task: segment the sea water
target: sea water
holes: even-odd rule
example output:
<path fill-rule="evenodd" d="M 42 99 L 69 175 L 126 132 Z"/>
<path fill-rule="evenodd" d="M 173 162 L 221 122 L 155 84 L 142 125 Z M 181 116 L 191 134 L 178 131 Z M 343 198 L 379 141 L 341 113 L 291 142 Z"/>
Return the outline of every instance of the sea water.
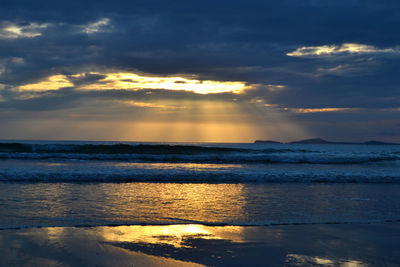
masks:
<path fill-rule="evenodd" d="M 26 141 L 2 141 L 0 147 L 0 229 L 26 227 L 57 226 L 128 225 L 188 224 L 197 223 L 209 225 L 264 225 L 330 223 L 365 223 L 400 220 L 400 145 L 312 145 L 290 144 L 258 144 L 174 143 L 170 144 L 148 143 Z"/>

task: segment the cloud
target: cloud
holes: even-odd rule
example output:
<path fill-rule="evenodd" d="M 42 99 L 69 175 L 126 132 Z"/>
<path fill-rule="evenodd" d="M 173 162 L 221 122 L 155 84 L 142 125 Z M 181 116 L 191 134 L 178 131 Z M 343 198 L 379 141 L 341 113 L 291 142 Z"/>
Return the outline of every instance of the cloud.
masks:
<path fill-rule="evenodd" d="M 70 87 L 74 85 L 73 83 L 69 81 L 68 77 L 64 75 L 52 75 L 45 80 L 35 83 L 18 86 L 17 89 L 20 91 L 32 91 L 36 92 L 40 91 L 57 90 L 61 88 Z"/>
<path fill-rule="evenodd" d="M 82 28 L 82 32 L 88 34 L 92 34 L 100 32 L 105 32 L 109 30 L 110 23 L 110 19 L 108 18 L 102 18 L 98 20 L 98 21 L 90 23 L 86 25 L 81 26 Z"/>
<path fill-rule="evenodd" d="M 357 111 L 361 109 L 355 108 L 284 108 L 284 110 L 289 111 L 295 113 L 313 113 L 330 112 L 344 112 Z"/>
<path fill-rule="evenodd" d="M 183 106 L 176 106 L 170 105 L 160 104 L 149 102 L 139 102 L 131 100 L 121 100 L 120 103 L 130 106 L 134 107 L 149 108 L 160 109 L 165 110 L 169 110 L 184 109 L 187 107 Z"/>
<path fill-rule="evenodd" d="M 392 48 L 378 48 L 372 45 L 359 44 L 355 43 L 345 43 L 341 45 L 330 45 L 302 47 L 292 52 L 285 54 L 288 56 L 296 57 L 317 56 L 342 55 L 340 54 L 400 54 L 400 45 Z"/>
<path fill-rule="evenodd" d="M 2 21 L 4 22 L 0 22 L 0 39 L 9 39 L 28 38 L 32 38 L 36 37 L 41 36 L 43 31 L 48 27 L 51 25 L 48 23 L 41 23 L 41 24 L 33 22 L 25 23 L 15 23 L 7 21 Z"/>
<path fill-rule="evenodd" d="M 201 80 L 176 76 L 175 77 L 163 76 L 152 76 L 133 73 L 120 72 L 102 73 L 92 72 L 88 73 L 72 74 L 68 76 L 64 75 L 53 75 L 48 77 L 40 82 L 18 86 L 18 91 L 37 91 L 56 90 L 67 87 L 75 87 L 76 90 L 89 90 L 93 91 L 104 90 L 131 90 L 154 89 L 177 90 L 193 92 L 199 94 L 211 94 L 231 92 L 237 94 L 242 93 L 244 90 L 252 88 L 243 82 L 229 81 L 223 81 Z M 282 86 L 272 86 L 267 86 L 272 90 L 282 89 Z M 77 82 L 74 85 L 73 81 Z"/>
<path fill-rule="evenodd" d="M 336 64 L 331 65 L 329 64 L 325 66 L 317 67 L 315 75 L 318 76 L 331 75 L 347 77 L 356 76 L 364 76 L 367 74 L 374 74 L 379 68 L 379 62 L 373 61 L 372 59 L 369 59 L 358 62 L 348 62 L 336 65 Z"/>
<path fill-rule="evenodd" d="M 47 0 L 30 1 L 26 0 L 14 1 L 4 0 L 0 6 L 0 80 L 1 108 L 10 114 L 16 110 L 37 110 L 40 116 L 61 109 L 78 109 L 81 115 L 91 112 L 91 105 L 99 105 L 110 118 L 125 109 L 140 113 L 156 113 L 159 108 L 150 105 L 178 106 L 164 101 L 222 101 L 238 103 L 250 109 L 264 105 L 263 116 L 273 116 L 269 113 L 274 106 L 285 116 L 301 118 L 306 126 L 314 130 L 315 118 L 332 118 L 332 123 L 326 134 L 334 127 L 333 121 L 369 119 L 374 122 L 371 113 L 319 110 L 327 108 L 371 110 L 382 110 L 379 119 L 391 116 L 400 101 L 399 51 L 400 39 L 398 32 L 400 3 L 396 1 L 382 1 L 364 0 L 308 1 L 294 0 L 268 1 L 254 0 L 251 5 L 243 0 L 200 1 L 169 1 L 149 0 L 127 1 L 121 6 L 112 1 L 92 0 L 51 1 Z M 133 101 L 131 106 L 117 101 Z M 281 110 L 291 108 L 293 112 Z M 255 103 L 252 99 L 263 100 Z"/>

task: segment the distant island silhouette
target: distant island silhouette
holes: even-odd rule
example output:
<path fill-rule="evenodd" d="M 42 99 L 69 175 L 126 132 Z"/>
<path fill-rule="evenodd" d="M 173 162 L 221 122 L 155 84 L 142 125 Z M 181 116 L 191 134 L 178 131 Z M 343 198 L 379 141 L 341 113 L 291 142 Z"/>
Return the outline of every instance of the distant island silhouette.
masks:
<path fill-rule="evenodd" d="M 287 142 L 281 142 L 270 140 L 258 140 L 254 141 L 254 143 L 273 144 L 350 144 L 369 145 L 400 145 L 399 143 L 393 143 L 378 141 L 374 140 L 363 142 L 337 142 L 329 141 L 319 138 L 313 138 L 311 139 L 306 139 L 297 141 Z"/>

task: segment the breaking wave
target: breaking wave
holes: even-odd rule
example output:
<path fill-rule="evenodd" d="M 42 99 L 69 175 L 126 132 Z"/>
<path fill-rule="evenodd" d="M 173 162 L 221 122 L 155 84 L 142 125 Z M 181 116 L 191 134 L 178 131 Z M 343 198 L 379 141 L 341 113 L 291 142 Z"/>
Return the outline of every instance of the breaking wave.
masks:
<path fill-rule="evenodd" d="M 226 147 L 217 147 L 186 145 L 148 145 L 140 144 L 136 145 L 122 144 L 107 145 L 101 144 L 35 144 L 13 143 L 0 143 L 0 159 L 30 159 L 47 160 L 52 159 L 75 160 L 117 161 L 128 162 L 158 162 L 181 163 L 212 163 L 235 164 L 267 164 L 282 163 L 305 164 L 363 164 L 385 162 L 399 162 L 400 156 L 398 152 L 366 153 L 346 153 L 328 152 L 300 149 L 277 149 L 273 148 L 263 149 L 250 149 Z"/>

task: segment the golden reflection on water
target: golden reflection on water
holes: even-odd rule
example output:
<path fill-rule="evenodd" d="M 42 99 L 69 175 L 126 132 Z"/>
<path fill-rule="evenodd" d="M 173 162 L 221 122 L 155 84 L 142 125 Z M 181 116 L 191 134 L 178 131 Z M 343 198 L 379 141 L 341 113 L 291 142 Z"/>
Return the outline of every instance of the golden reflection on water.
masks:
<path fill-rule="evenodd" d="M 68 166 L 72 165 L 70 163 L 66 163 L 66 162 L 63 163 L 59 162 L 39 162 L 35 164 L 38 165 L 52 167 Z"/>
<path fill-rule="evenodd" d="M 44 229 L 47 230 L 47 239 L 51 242 L 58 242 L 60 240 L 64 233 L 66 228 L 64 227 L 49 227 Z"/>
<path fill-rule="evenodd" d="M 170 245 L 179 248 L 189 248 L 192 247 L 184 242 L 190 238 L 213 239 L 217 239 L 230 240 L 234 242 L 243 242 L 242 238 L 233 238 L 231 237 L 242 236 L 243 228 L 238 226 L 220 227 L 210 227 L 202 225 L 190 224 L 186 225 L 174 225 L 152 226 L 130 226 L 108 227 L 99 227 L 98 233 L 103 237 L 105 241 L 112 242 L 121 242 L 142 243 L 164 245 Z"/>
<path fill-rule="evenodd" d="M 191 163 L 140 163 L 123 162 L 114 164 L 115 166 L 122 167 L 136 167 L 152 169 L 174 169 L 191 170 L 202 171 L 200 170 L 208 171 L 226 169 L 230 169 L 234 168 L 236 169 L 243 168 L 243 165 L 239 164 L 225 164 Z"/>
<path fill-rule="evenodd" d="M 332 266 L 351 267 L 366 266 L 363 262 L 355 260 L 345 259 L 332 259 L 316 256 L 309 256 L 297 254 L 288 254 L 286 257 L 286 263 L 290 263 L 295 265 L 293 266 L 308 266 L 312 265 L 313 266 L 315 265 Z"/>
<path fill-rule="evenodd" d="M 105 201 L 105 206 L 113 209 L 106 212 L 113 212 L 113 219 L 117 218 L 120 221 L 130 221 L 159 224 L 194 223 L 205 223 L 232 222 L 245 217 L 247 213 L 245 208 L 246 202 L 246 197 L 243 191 L 244 184 L 190 184 L 186 183 L 182 184 L 166 183 L 129 183 L 121 185 L 119 184 L 106 184 L 102 185 L 102 189 L 107 197 L 102 201 Z"/>

